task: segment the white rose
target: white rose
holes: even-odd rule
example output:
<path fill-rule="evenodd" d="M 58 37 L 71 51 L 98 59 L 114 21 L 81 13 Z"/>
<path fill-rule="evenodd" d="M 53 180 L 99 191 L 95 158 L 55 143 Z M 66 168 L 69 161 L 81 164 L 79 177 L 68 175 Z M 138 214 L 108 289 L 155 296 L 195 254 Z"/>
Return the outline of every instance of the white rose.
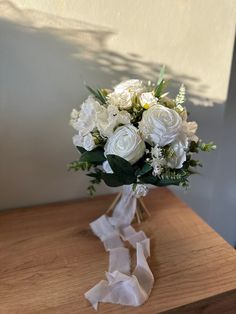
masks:
<path fill-rule="evenodd" d="M 120 111 L 117 107 L 113 105 L 109 105 L 107 108 L 103 107 L 101 111 L 97 113 L 97 126 L 98 130 L 102 136 L 107 137 L 111 136 L 114 132 L 114 128 L 121 124 L 129 124 L 130 122 L 130 114 L 126 111 Z"/>
<path fill-rule="evenodd" d="M 164 146 L 174 141 L 177 136 L 182 125 L 182 120 L 177 112 L 162 105 L 156 105 L 147 110 L 143 114 L 142 119 L 139 124 L 139 128 L 141 133 L 145 138 L 147 142 L 156 144 L 160 146 Z"/>
<path fill-rule="evenodd" d="M 173 169 L 178 169 L 182 168 L 183 164 L 186 160 L 186 154 L 187 144 L 187 139 L 183 137 L 182 139 L 178 139 L 171 144 L 171 148 L 173 149 L 174 153 L 174 154 L 169 161 L 168 159 L 167 166 L 168 166 Z"/>
<path fill-rule="evenodd" d="M 74 122 L 73 127 L 83 135 L 85 135 L 90 132 L 93 131 L 96 126 L 96 119 L 97 111 L 98 113 L 101 109 L 101 105 L 91 96 L 89 96 L 81 106 L 80 113 L 79 111 L 79 116 L 76 122 Z"/>
<path fill-rule="evenodd" d="M 140 94 L 145 91 L 145 86 L 144 86 L 142 81 L 136 79 L 132 79 L 130 80 L 124 81 L 115 86 L 114 89 L 115 92 L 118 93 L 128 92 L 132 94 Z"/>
<path fill-rule="evenodd" d="M 127 126 L 122 126 L 117 128 L 112 136 L 110 137 L 105 145 L 104 149 L 105 151 L 105 155 L 112 154 L 117 155 L 125 159 L 131 163 L 132 164 L 133 164 L 139 160 L 143 155 L 145 151 L 145 144 L 143 140 L 141 138 L 138 132 L 138 129 L 131 125 L 125 125 Z"/>
<path fill-rule="evenodd" d="M 152 92 L 144 92 L 146 93 L 142 93 L 139 97 L 140 102 L 141 106 L 145 109 L 149 109 L 152 106 L 157 104 L 157 100 L 154 96 Z"/>
<path fill-rule="evenodd" d="M 102 166 L 103 166 L 104 171 L 107 173 L 113 173 L 113 172 L 108 161 L 106 161 L 108 160 L 104 161 Z"/>
<path fill-rule="evenodd" d="M 119 93 L 113 92 L 107 95 L 107 99 L 109 103 L 118 107 L 121 109 L 128 109 L 132 107 L 132 97 L 131 93 L 125 91 L 121 93 Z"/>

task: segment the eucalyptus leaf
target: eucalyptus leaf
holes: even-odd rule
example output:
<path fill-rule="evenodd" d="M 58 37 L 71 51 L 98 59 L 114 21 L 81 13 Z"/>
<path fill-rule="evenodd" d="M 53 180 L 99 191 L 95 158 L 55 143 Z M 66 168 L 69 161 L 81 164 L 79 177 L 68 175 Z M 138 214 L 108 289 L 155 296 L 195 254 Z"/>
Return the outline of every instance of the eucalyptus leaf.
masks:
<path fill-rule="evenodd" d="M 86 175 L 93 178 L 97 178 L 101 177 L 101 174 L 95 173 L 87 173 Z"/>
<path fill-rule="evenodd" d="M 178 179 L 180 180 L 166 179 L 162 179 L 158 181 L 154 184 L 157 186 L 162 187 L 171 185 L 175 185 L 177 186 L 182 182 L 186 180 L 182 180 Z"/>
<path fill-rule="evenodd" d="M 99 165 L 103 163 L 106 159 L 104 155 L 104 151 L 103 148 L 99 147 L 98 147 L 90 151 L 86 151 L 82 154 L 80 158 L 80 162 L 88 162 L 90 163 Z"/>
<path fill-rule="evenodd" d="M 104 180 L 105 184 L 111 187 L 116 187 L 124 185 L 124 183 L 115 175 L 114 174 L 102 173 L 101 175 L 101 179 Z"/>
<path fill-rule="evenodd" d="M 82 154 L 85 152 L 87 151 L 82 147 L 80 146 L 76 146 L 77 150 Z"/>
<path fill-rule="evenodd" d="M 148 175 L 149 174 L 142 176 L 140 179 L 141 182 L 144 183 L 153 185 L 157 185 L 155 184 L 157 180 L 155 176 L 154 178 L 154 176 L 150 174 Z"/>
<path fill-rule="evenodd" d="M 116 175 L 121 176 L 135 177 L 135 171 L 129 162 L 121 157 L 116 155 L 110 154 L 108 156 L 107 154 L 107 159 L 111 168 Z"/>
<path fill-rule="evenodd" d="M 142 176 L 149 172 L 153 169 L 151 165 L 147 163 L 145 163 L 142 168 L 137 170 L 135 173 L 136 176 Z"/>

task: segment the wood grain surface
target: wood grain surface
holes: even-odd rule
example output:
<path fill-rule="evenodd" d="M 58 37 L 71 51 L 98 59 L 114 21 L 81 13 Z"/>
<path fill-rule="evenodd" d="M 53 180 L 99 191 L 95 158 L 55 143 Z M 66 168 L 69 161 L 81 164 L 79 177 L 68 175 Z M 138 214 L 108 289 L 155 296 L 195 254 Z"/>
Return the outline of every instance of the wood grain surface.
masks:
<path fill-rule="evenodd" d="M 104 277 L 105 271 L 108 267 L 108 255 L 104 250 L 102 243 L 92 233 L 89 228 L 89 223 L 105 212 L 115 196 L 111 195 L 76 201 L 29 208 L 4 211 L 0 213 L 0 314 L 61 314 L 96 313 L 84 297 L 84 293 Z M 236 313 L 236 255 L 235 250 L 204 222 L 189 208 L 177 198 L 167 188 L 153 189 L 145 199 L 145 203 L 153 216 L 143 223 L 141 227 L 151 239 L 151 252 L 150 265 L 155 277 L 155 282 L 153 290 L 149 299 L 143 306 L 135 308 L 109 304 L 100 304 L 99 313 L 129 314 L 182 313 L 229 313 Z M 139 229 L 139 225 L 134 226 Z"/>

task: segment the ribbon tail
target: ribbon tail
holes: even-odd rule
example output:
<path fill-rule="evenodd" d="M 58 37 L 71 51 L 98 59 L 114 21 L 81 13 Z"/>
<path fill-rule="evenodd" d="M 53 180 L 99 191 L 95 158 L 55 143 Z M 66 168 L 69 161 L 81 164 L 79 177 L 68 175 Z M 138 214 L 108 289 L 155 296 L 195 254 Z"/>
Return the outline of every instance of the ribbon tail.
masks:
<path fill-rule="evenodd" d="M 136 232 L 134 228 L 130 225 L 134 217 L 136 208 L 136 198 L 132 190 L 132 186 L 124 186 L 122 195 L 113 212 L 112 218 L 105 215 L 103 215 L 89 225 L 93 231 L 100 239 L 104 243 L 105 250 L 109 252 L 109 271 L 105 273 L 107 280 L 102 280 L 85 294 L 85 298 L 87 298 L 96 311 L 100 302 L 107 302 L 117 304 L 133 306 L 138 306 L 144 303 L 148 298 L 151 292 L 154 282 L 154 278 L 146 259 L 150 256 L 150 240 L 143 231 Z M 132 274 L 131 271 L 130 253 L 128 249 L 123 246 L 127 240 L 136 251 L 136 266 Z"/>

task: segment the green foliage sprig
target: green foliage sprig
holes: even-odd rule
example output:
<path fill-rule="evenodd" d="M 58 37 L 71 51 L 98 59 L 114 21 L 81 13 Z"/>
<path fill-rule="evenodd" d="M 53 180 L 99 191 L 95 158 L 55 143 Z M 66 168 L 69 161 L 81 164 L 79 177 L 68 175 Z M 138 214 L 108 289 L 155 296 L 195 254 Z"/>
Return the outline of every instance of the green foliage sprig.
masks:
<path fill-rule="evenodd" d="M 161 94 L 162 94 L 166 83 L 164 79 L 165 67 L 166 66 L 162 66 L 162 67 L 160 71 L 159 78 L 153 92 L 155 97 L 160 98 Z"/>
<path fill-rule="evenodd" d="M 100 89 L 95 90 L 92 88 L 86 85 L 86 87 L 91 93 L 101 104 L 106 105 L 106 103 L 107 101 L 105 96 L 104 95 L 102 90 Z"/>

